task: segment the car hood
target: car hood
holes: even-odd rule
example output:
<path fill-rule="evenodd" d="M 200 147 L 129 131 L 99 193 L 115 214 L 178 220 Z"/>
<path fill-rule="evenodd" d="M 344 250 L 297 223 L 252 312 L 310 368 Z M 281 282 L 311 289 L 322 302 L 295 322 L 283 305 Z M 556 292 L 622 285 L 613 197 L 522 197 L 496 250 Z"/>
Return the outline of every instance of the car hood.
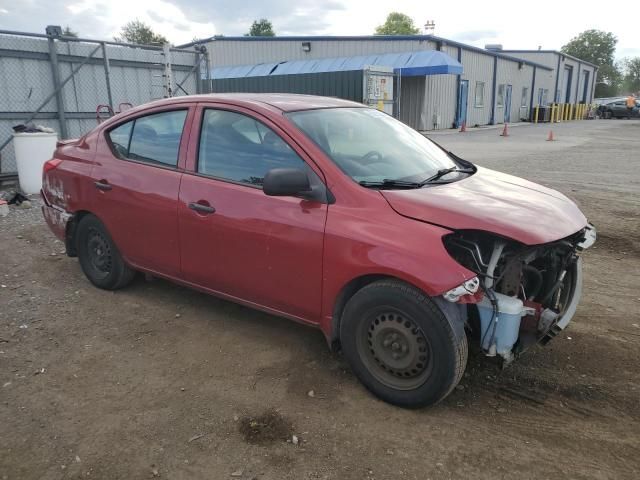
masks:
<path fill-rule="evenodd" d="M 543 244 L 566 237 L 587 226 L 587 220 L 575 203 L 559 192 L 520 178 L 480 167 L 476 173 L 460 181 L 416 189 L 404 190 L 384 190 L 380 192 L 396 212 L 404 216 L 446 227 L 454 230 L 465 229 L 483 230 L 516 240 L 528 245 Z"/>

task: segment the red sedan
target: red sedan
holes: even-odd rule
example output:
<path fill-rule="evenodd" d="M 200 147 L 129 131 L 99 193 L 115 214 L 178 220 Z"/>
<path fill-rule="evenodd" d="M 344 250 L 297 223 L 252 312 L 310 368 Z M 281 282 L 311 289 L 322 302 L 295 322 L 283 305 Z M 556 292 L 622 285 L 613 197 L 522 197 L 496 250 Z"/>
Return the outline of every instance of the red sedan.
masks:
<path fill-rule="evenodd" d="M 352 102 L 313 96 L 274 94 L 228 94 L 183 97 L 153 102 L 115 116 L 80 139 L 60 142 L 52 160 L 45 164 L 43 178 L 44 215 L 52 231 L 65 242 L 69 256 L 77 256 L 88 279 L 98 288 L 117 289 L 129 284 L 137 270 L 320 328 L 331 347 L 340 347 L 353 370 L 366 387 L 385 401 L 407 407 L 435 404 L 458 384 L 467 363 L 467 340 L 477 342 L 486 354 L 510 361 L 532 344 L 547 341 L 567 326 L 575 312 L 581 289 L 581 252 L 595 241 L 595 231 L 574 203 L 560 193 L 519 178 L 478 167 L 454 155 L 388 115 Z"/>

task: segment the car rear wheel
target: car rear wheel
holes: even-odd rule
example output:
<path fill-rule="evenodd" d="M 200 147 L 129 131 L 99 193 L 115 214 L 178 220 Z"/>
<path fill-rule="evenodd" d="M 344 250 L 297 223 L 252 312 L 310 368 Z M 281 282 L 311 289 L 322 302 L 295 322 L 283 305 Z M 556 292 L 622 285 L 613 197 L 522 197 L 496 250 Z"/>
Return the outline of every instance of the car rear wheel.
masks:
<path fill-rule="evenodd" d="M 116 246 L 101 221 L 93 215 L 87 215 L 81 219 L 77 229 L 77 249 L 80 265 L 87 278 L 96 286 L 103 289 L 114 290 L 125 287 L 134 279 L 135 271 L 126 265 Z"/>
<path fill-rule="evenodd" d="M 456 333 L 442 312 L 432 300 L 416 288 L 396 280 L 382 280 L 364 287 L 355 294 L 346 305 L 341 322 L 340 341 L 346 358 L 355 374 L 370 391 L 385 401 L 400 406 L 414 408 L 435 404 L 447 396 L 458 383 L 463 374 L 467 358 L 467 340 L 463 331 Z"/>

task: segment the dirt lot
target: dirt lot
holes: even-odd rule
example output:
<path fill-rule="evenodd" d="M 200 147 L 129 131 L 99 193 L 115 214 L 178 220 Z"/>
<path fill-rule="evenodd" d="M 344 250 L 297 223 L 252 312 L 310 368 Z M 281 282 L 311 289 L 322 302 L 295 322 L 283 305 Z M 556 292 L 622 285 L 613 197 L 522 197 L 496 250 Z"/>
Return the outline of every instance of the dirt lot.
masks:
<path fill-rule="evenodd" d="M 442 404 L 430 409 L 407 411 L 376 401 L 353 377 L 340 354 L 329 353 L 320 332 L 160 281 L 137 280 L 129 289 L 115 293 L 96 290 L 85 279 L 76 260 L 68 258 L 38 216 L 38 209 L 16 210 L 0 221 L 0 479 L 50 479 L 73 478 L 126 479 L 162 478 L 175 479 L 334 479 L 585 478 L 640 479 L 640 292 L 637 285 L 640 263 L 640 121 L 595 121 L 565 124 L 554 129 L 559 141 L 546 143 L 547 126 L 512 127 L 509 138 L 498 137 L 499 130 L 433 135 L 434 139 L 479 164 L 517 174 L 558 189 L 576 199 L 599 231 L 599 243 L 585 255 L 586 279 L 584 298 L 572 326 L 546 348 L 536 348 L 506 371 L 480 356 L 471 356 L 461 385 Z"/>

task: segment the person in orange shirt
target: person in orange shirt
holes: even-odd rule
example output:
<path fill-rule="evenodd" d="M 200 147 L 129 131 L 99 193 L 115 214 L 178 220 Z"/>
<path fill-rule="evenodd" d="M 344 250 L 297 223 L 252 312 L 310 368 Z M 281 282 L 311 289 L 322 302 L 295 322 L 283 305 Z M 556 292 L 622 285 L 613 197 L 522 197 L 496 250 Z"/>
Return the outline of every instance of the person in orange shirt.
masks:
<path fill-rule="evenodd" d="M 636 97 L 632 94 L 631 94 L 627 97 L 626 102 L 626 106 L 630 114 L 632 111 L 636 106 Z"/>

